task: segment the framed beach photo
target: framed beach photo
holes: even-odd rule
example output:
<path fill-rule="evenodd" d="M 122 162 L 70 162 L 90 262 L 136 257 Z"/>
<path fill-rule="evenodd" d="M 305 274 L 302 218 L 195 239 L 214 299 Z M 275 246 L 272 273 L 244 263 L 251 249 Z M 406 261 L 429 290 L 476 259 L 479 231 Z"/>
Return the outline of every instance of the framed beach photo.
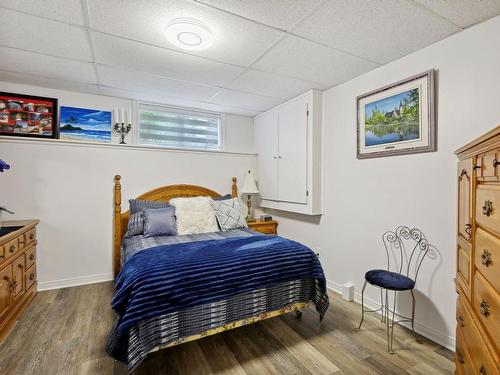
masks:
<path fill-rule="evenodd" d="M 360 159 L 436 151 L 436 135 L 434 89 L 434 69 L 357 97 L 357 158 Z"/>
<path fill-rule="evenodd" d="M 58 103 L 57 99 L 29 95 L 0 92 L 0 135 L 5 136 L 9 136 L 39 138 L 58 138 L 57 113 Z"/>
<path fill-rule="evenodd" d="M 111 125 L 112 119 L 110 111 L 104 111 L 100 110 L 61 106 L 60 111 L 60 139 L 67 140 L 72 140 L 92 142 L 96 142 L 111 143 Z"/>

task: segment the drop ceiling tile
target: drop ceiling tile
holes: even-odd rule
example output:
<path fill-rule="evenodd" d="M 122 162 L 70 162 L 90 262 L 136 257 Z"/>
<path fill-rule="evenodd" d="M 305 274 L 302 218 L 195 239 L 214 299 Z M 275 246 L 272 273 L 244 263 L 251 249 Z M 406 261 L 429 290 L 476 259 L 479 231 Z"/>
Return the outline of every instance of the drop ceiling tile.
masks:
<path fill-rule="evenodd" d="M 64 57 L 87 61 L 91 60 L 90 46 L 87 33 L 84 29 L 77 27 L 9 10 L 2 9 L 2 20 L 0 23 L 0 45 L 29 50 L 51 55 Z"/>
<path fill-rule="evenodd" d="M 157 76 L 117 69 L 100 65 L 98 66 L 99 82 L 102 85 L 107 86 L 140 92 L 160 93 L 164 95 L 176 97 L 187 98 L 194 100 L 207 100 L 218 92 L 219 88 L 187 82 L 169 79 Z"/>
<path fill-rule="evenodd" d="M 235 107 L 244 108 L 257 111 L 264 111 L 283 102 L 285 100 L 276 98 L 251 94 L 227 89 L 223 89 L 220 93 L 210 100 L 211 103 Z"/>
<path fill-rule="evenodd" d="M 36 1 L 30 0 L 0 0 L 0 5 L 8 8 L 21 11 L 26 13 L 44 17 L 77 25 L 84 25 L 84 20 L 82 2 L 81 0 L 43 0 L 45 1 L 37 0 Z"/>
<path fill-rule="evenodd" d="M 14 49 L 6 47 L 0 47 L 0 70 L 28 74 L 37 76 L 53 78 L 76 82 L 91 84 L 96 84 L 96 77 L 94 68 L 91 63 L 77 61 L 61 58 L 43 55 L 31 52 Z"/>
<path fill-rule="evenodd" d="M 241 16 L 282 30 L 289 30 L 318 5 L 323 0 L 304 0 L 300 1 L 294 0 L 261 0 L 245 1 L 223 0 L 197 0 L 197 1 Z"/>
<path fill-rule="evenodd" d="M 53 78 L 43 77 L 22 73 L 17 73 L 0 70 L 0 81 L 37 86 L 45 88 L 50 88 L 90 94 L 98 94 L 98 86 L 95 84 L 87 84 L 69 81 Z"/>
<path fill-rule="evenodd" d="M 206 110 L 223 113 L 232 113 L 252 117 L 258 114 L 259 111 L 250 110 L 228 106 L 224 106 L 216 104 L 173 97 L 156 93 L 137 92 L 132 90 L 127 90 L 110 87 L 101 87 L 100 90 L 101 94 L 116 97 L 131 99 L 150 103 L 163 104 L 169 106 L 176 106 L 181 107 Z"/>
<path fill-rule="evenodd" d="M 330 48 L 293 36 L 288 36 L 278 44 L 254 65 L 258 69 L 274 73 L 274 72 L 312 82 L 317 82 L 329 87 L 346 81 L 356 76 L 375 68 L 378 64 L 340 52 Z"/>
<path fill-rule="evenodd" d="M 496 0 L 483 0 L 479 1 L 463 0 L 449 0 L 445 1 L 427 0 L 414 0 L 429 9 L 448 19 L 457 25 L 464 28 L 496 16 L 500 14 L 500 1 Z"/>
<path fill-rule="evenodd" d="M 293 78 L 286 77 L 275 74 L 250 69 L 246 71 L 234 81 L 224 87 L 228 88 L 255 94 L 279 98 L 288 99 L 304 92 L 312 88 L 318 88 L 320 85 Z"/>
<path fill-rule="evenodd" d="M 294 29 L 294 33 L 312 40 L 320 42 L 349 53 L 381 63 L 385 63 L 408 54 L 440 40 L 460 30 L 457 26 L 416 4 L 406 0 L 386 0 L 376 1 L 354 0 L 331 0 L 323 4 L 307 19 Z"/>
<path fill-rule="evenodd" d="M 190 54 L 237 65 L 247 66 L 259 56 L 277 40 L 283 33 L 276 30 L 206 6 L 201 4 L 179 0 L 154 0 L 146 2 L 139 0 L 129 0 L 125 2 L 121 0 L 90 0 L 91 19 L 92 27 L 97 30 L 143 42 L 182 51 L 168 42 L 164 34 L 164 29 L 170 20 L 177 18 L 190 18 L 198 20 L 210 28 L 214 36 L 214 44 L 208 49 L 204 51 L 189 51 Z"/>
<path fill-rule="evenodd" d="M 169 78 L 218 86 L 233 80 L 244 70 L 236 66 L 210 61 L 202 58 L 181 53 L 163 48 L 157 47 L 136 42 L 99 33 L 94 33 L 94 37 L 96 52 L 96 58 L 97 62 L 107 65 L 125 68 L 145 73 L 160 75 L 164 77 Z"/>

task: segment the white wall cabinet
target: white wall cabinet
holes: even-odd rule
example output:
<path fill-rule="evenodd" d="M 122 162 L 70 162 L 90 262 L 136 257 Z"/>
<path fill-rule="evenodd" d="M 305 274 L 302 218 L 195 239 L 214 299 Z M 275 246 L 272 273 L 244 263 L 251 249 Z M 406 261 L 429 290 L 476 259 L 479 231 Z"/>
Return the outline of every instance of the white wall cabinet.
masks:
<path fill-rule="evenodd" d="M 257 166 L 257 177 L 259 184 L 261 207 L 313 215 L 322 214 L 322 160 L 321 141 L 322 125 L 321 121 L 322 113 L 322 96 L 320 91 L 312 90 L 264 113 L 255 118 L 255 143 L 258 155 Z"/>

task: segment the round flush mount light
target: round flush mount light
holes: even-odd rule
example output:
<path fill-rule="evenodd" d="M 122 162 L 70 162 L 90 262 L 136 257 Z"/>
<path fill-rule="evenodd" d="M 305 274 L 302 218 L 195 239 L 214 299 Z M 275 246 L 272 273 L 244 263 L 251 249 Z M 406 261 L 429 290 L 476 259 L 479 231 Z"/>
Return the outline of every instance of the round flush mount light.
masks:
<path fill-rule="evenodd" d="M 167 40 L 174 45 L 180 48 L 188 50 L 204 50 L 210 47 L 213 43 L 214 38 L 209 28 L 202 23 L 196 20 L 187 18 L 179 18 L 177 19 L 171 20 L 164 30 Z"/>

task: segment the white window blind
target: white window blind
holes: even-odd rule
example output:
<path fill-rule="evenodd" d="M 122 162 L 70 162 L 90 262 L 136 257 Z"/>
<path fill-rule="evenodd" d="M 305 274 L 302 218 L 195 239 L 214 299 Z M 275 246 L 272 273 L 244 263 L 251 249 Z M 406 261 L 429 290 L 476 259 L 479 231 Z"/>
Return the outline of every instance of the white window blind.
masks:
<path fill-rule="evenodd" d="M 221 144 L 220 130 L 221 118 L 220 114 L 205 113 L 186 110 L 182 110 L 165 107 L 139 104 L 139 140 L 140 144 L 153 145 L 177 148 L 202 149 L 221 149 Z"/>

